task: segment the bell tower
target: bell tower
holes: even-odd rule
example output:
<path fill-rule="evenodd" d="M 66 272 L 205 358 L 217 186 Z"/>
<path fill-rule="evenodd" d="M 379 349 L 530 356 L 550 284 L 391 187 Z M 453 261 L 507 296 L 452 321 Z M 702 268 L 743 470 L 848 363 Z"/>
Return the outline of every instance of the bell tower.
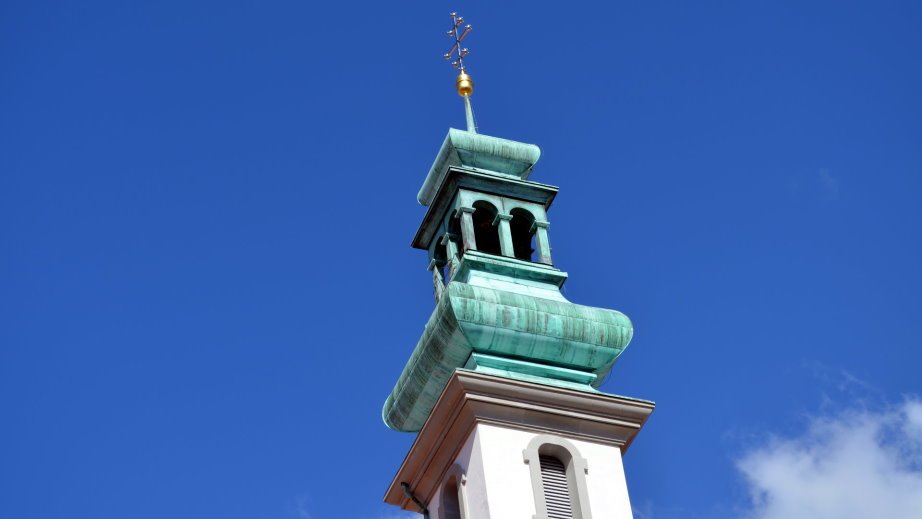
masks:
<path fill-rule="evenodd" d="M 632 338 L 631 320 L 618 311 L 573 304 L 559 292 L 568 276 L 554 265 L 549 239 L 549 210 L 559 188 L 529 179 L 541 152 L 537 146 L 477 133 L 471 102 L 474 86 L 463 61 L 469 51 L 461 45 L 472 29 L 452 12 L 452 47 L 445 56 L 459 71 L 455 87 L 464 101 L 467 131 L 450 129 L 416 198 L 427 210 L 411 245 L 427 252 L 435 293 L 435 309 L 383 408 L 383 420 L 393 430 L 418 433 L 415 441 L 385 495 L 385 502 L 438 519 L 481 519 L 632 518 L 622 457 L 654 408 L 653 402 L 601 393 L 598 388 Z"/>

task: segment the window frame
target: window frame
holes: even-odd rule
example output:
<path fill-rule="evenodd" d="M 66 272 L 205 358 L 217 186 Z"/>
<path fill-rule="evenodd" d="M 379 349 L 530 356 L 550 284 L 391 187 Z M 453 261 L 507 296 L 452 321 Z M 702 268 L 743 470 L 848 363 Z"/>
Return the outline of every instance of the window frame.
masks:
<path fill-rule="evenodd" d="M 553 456 L 560 460 L 565 466 L 573 514 L 573 519 L 591 519 L 591 514 L 586 479 L 588 472 L 588 463 L 580 454 L 576 446 L 564 438 L 547 434 L 542 434 L 534 437 L 523 452 L 524 462 L 529 465 L 536 512 L 532 518 L 537 519 L 548 519 L 547 504 L 541 474 L 539 456 L 543 454 Z"/>

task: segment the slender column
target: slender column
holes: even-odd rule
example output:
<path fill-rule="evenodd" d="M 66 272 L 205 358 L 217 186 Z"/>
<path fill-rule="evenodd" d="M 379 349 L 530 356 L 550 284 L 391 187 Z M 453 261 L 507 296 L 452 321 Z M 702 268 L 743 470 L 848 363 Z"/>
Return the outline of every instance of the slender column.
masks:
<path fill-rule="evenodd" d="M 450 233 L 446 232 L 440 239 L 441 245 L 445 246 L 446 250 L 446 255 L 449 260 L 458 253 L 458 249 L 455 240 L 458 237 Z"/>
<path fill-rule="evenodd" d="M 551 251 L 549 243 L 547 230 L 549 226 L 549 222 L 536 220 L 533 225 L 530 231 L 535 233 L 538 256 L 538 262 L 547 265 L 553 265 L 551 255 Z"/>
<path fill-rule="evenodd" d="M 463 252 L 477 249 L 474 231 L 473 220 L 473 214 L 475 210 L 473 207 L 459 207 L 456 211 L 461 220 L 461 227 L 463 247 Z"/>
<path fill-rule="evenodd" d="M 511 227 L 510 222 L 513 216 L 506 214 L 498 213 L 495 217 L 492 223 L 494 226 L 498 226 L 498 232 L 502 256 L 515 257 L 511 231 Z"/>
<path fill-rule="evenodd" d="M 442 245 L 444 245 L 446 249 L 448 274 L 447 272 L 447 280 L 451 281 L 458 263 L 458 249 L 456 241 L 458 237 L 450 233 L 445 233 L 440 240 Z"/>
<path fill-rule="evenodd" d="M 442 278 L 442 270 L 438 263 L 434 260 L 430 261 L 429 270 L 431 269 L 434 288 L 434 295 L 436 303 L 440 302 L 445 287 Z"/>

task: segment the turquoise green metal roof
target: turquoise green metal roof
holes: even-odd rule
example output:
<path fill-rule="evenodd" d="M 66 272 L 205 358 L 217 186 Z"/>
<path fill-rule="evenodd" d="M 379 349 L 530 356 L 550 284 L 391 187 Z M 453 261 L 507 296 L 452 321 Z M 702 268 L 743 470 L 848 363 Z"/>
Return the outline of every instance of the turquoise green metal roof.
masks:
<path fill-rule="evenodd" d="M 417 199 L 422 205 L 430 205 L 449 167 L 463 167 L 487 171 L 524 180 L 528 177 L 540 156 L 540 150 L 538 146 L 456 129 L 450 129 L 418 194 Z"/>
<path fill-rule="evenodd" d="M 419 431 L 453 371 L 458 368 L 479 366 L 484 370 L 592 391 L 601 382 L 632 337 L 632 325 L 626 316 L 617 311 L 572 304 L 561 297 L 552 299 L 454 281 L 449 283 L 383 409 L 383 419 L 390 428 L 402 431 Z"/>

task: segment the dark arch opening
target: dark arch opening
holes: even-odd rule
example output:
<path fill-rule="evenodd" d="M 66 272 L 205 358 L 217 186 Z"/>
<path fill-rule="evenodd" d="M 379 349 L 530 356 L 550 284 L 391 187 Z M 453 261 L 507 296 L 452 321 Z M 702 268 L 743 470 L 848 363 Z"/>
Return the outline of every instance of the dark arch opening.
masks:
<path fill-rule="evenodd" d="M 493 225 L 498 210 L 490 203 L 482 201 L 478 201 L 473 204 L 474 211 L 473 218 L 473 224 L 477 251 L 500 256 L 501 250 L 499 236 L 497 227 Z"/>
<path fill-rule="evenodd" d="M 448 233 L 450 234 L 450 238 L 454 244 L 459 258 L 463 256 L 464 251 L 463 246 L 462 233 L 460 223 L 460 218 L 456 215 L 451 217 L 448 223 Z"/>
<path fill-rule="evenodd" d="M 435 263 L 435 266 L 440 272 L 443 282 L 446 282 L 447 260 L 447 248 L 440 240 L 434 245 L 433 259 Z"/>
<path fill-rule="evenodd" d="M 441 517 L 448 519 L 461 519 L 461 515 L 458 484 L 456 478 L 452 477 L 445 486 L 443 490 L 442 503 L 442 512 Z"/>
<path fill-rule="evenodd" d="M 515 208 L 510 213 L 512 217 L 510 224 L 514 255 L 518 259 L 528 261 L 532 261 L 534 250 L 534 234 L 531 230 L 535 220 L 534 216 L 526 210 L 519 208 Z"/>

